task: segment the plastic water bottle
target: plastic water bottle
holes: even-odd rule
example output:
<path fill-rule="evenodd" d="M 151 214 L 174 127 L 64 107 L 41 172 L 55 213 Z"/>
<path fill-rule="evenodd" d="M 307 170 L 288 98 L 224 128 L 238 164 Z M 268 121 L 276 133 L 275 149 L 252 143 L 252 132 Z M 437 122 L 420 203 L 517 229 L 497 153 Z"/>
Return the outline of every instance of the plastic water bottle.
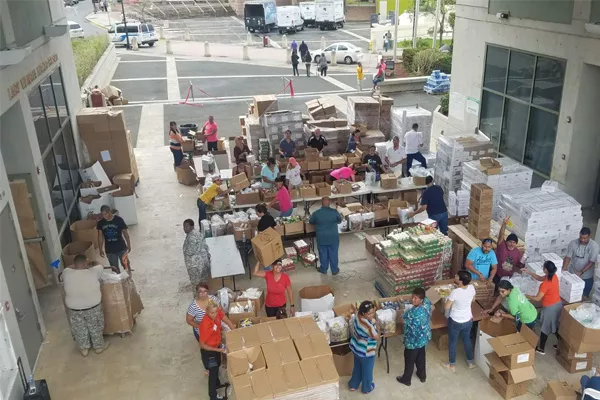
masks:
<path fill-rule="evenodd" d="M 31 395 L 36 394 L 36 389 L 34 377 L 31 373 L 28 377 L 28 386 L 29 390 L 28 394 Z"/>
<path fill-rule="evenodd" d="M 242 242 L 245 243 L 246 241 L 246 235 L 244 230 L 242 237 Z"/>

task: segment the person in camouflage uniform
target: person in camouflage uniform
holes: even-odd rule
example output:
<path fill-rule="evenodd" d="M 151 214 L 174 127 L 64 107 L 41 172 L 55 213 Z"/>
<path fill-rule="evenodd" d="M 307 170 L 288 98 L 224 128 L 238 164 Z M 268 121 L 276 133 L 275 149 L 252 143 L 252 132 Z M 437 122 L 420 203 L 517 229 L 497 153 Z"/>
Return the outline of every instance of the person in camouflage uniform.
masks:
<path fill-rule="evenodd" d="M 203 233 L 195 229 L 194 228 L 194 221 L 190 219 L 186 219 L 183 224 L 184 232 L 187 234 L 183 246 L 183 251 L 186 268 L 192 285 L 196 287 L 199 283 L 208 282 L 210 281 L 210 258 L 209 249 L 205 241 Z"/>

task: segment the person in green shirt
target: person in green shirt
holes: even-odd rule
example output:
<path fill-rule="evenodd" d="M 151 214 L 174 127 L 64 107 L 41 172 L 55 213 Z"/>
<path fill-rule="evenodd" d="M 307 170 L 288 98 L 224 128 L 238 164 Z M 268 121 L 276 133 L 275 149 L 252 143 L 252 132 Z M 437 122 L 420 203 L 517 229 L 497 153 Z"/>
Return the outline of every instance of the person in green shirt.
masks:
<path fill-rule="evenodd" d="M 512 319 L 515 320 L 517 330 L 520 331 L 522 324 L 527 325 L 530 329 L 534 329 L 537 318 L 537 311 L 534 306 L 520 290 L 512 285 L 512 283 L 508 280 L 501 280 L 499 283 L 499 295 L 491 309 L 483 311 L 489 313 L 496 309 L 505 298 L 507 300 L 509 313 L 500 310 L 496 313 L 504 318 Z"/>
<path fill-rule="evenodd" d="M 315 225 L 317 244 L 321 266 L 319 270 L 322 274 L 326 274 L 330 266 L 333 275 L 339 274 L 338 261 L 339 237 L 338 224 L 342 222 L 342 218 L 338 211 L 330 207 L 330 198 L 326 196 L 321 199 L 322 207 L 313 213 L 309 219 L 310 224 Z"/>

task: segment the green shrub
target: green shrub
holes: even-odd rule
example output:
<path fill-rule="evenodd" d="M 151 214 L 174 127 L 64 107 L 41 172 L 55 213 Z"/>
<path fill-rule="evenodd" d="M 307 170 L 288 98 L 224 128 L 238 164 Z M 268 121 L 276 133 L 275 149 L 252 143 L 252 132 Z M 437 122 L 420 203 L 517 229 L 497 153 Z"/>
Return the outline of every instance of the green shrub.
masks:
<path fill-rule="evenodd" d="M 80 39 L 72 40 L 72 46 L 79 85 L 82 86 L 84 82 L 91 73 L 107 47 L 109 43 L 107 35 L 97 35 L 88 37 Z"/>
<path fill-rule="evenodd" d="M 425 49 L 432 48 L 432 44 L 433 40 L 432 38 L 417 38 L 417 49 Z M 409 40 L 405 40 L 398 42 L 398 48 L 412 48 L 412 41 L 410 38 Z M 442 44 L 451 44 L 451 39 L 444 39 Z M 441 47 L 438 40 L 436 41 L 436 46 Z"/>
<path fill-rule="evenodd" d="M 441 56 L 438 61 L 434 68 L 434 70 L 439 70 L 442 72 L 449 74 L 451 73 L 452 61 L 452 55 L 449 53 L 442 53 Z"/>
<path fill-rule="evenodd" d="M 439 111 L 443 114 L 443 115 L 448 116 L 449 102 L 449 93 L 445 93 L 440 99 L 440 105 L 441 107 Z"/>
<path fill-rule="evenodd" d="M 411 73 L 412 72 L 419 76 L 426 76 L 430 75 L 433 70 L 435 70 L 443 56 L 443 53 L 436 49 L 426 49 L 420 51 L 415 55 L 411 65 L 412 69 Z"/>
<path fill-rule="evenodd" d="M 413 64 L 415 56 L 419 53 L 420 49 L 411 48 L 407 48 L 403 50 L 402 57 L 403 65 L 407 72 L 412 73 L 413 71 Z"/>

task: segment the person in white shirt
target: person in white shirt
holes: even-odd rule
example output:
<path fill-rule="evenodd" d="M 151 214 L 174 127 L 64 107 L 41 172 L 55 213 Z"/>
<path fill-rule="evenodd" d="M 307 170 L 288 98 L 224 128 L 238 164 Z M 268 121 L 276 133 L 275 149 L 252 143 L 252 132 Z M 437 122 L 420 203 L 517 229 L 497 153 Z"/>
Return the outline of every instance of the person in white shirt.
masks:
<path fill-rule="evenodd" d="M 423 145 L 423 140 L 422 133 L 417 131 L 418 127 L 418 123 L 414 123 L 411 130 L 405 133 L 404 137 L 403 142 L 404 147 L 407 154 L 407 166 L 408 176 L 410 176 L 410 169 L 411 169 L 413 160 L 419 161 L 422 167 L 427 168 L 426 158 L 420 153 L 420 149 Z"/>
<path fill-rule="evenodd" d="M 289 188 L 294 189 L 299 188 L 302 184 L 302 177 L 301 166 L 293 156 L 289 160 L 289 165 L 287 166 L 286 177 L 287 183 Z"/>
<path fill-rule="evenodd" d="M 473 322 L 473 318 L 471 306 L 475 298 L 476 292 L 474 286 L 470 285 L 471 279 L 471 274 L 465 270 L 460 270 L 455 277 L 456 288 L 452 290 L 445 303 L 444 307 L 447 313 L 449 311 L 448 325 L 449 345 L 449 363 L 442 362 L 442 366 L 455 372 L 456 354 L 457 341 L 460 335 L 462 339 L 469 369 L 474 368 L 474 360 L 472 344 L 471 345 L 470 334 Z"/>
<path fill-rule="evenodd" d="M 384 159 L 386 168 L 389 172 L 393 172 L 396 176 L 401 177 L 402 175 L 402 167 L 407 159 L 406 154 L 404 150 L 400 145 L 400 141 L 398 136 L 395 136 L 393 139 L 392 147 L 388 148 Z"/>

